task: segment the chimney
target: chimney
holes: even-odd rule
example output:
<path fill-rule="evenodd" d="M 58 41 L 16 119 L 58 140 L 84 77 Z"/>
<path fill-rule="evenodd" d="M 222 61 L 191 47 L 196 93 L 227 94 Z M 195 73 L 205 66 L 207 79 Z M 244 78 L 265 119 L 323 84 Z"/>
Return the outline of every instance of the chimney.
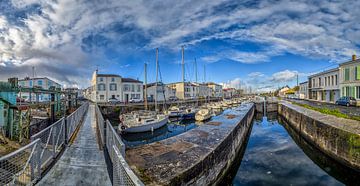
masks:
<path fill-rule="evenodd" d="M 354 53 L 352 56 L 352 61 L 355 61 L 356 59 L 356 55 Z"/>

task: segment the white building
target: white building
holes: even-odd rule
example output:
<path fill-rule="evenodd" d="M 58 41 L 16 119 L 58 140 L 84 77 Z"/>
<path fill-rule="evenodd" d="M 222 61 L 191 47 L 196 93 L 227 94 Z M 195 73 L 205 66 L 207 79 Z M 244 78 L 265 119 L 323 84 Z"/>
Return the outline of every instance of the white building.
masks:
<path fill-rule="evenodd" d="M 227 88 L 223 89 L 223 92 L 224 98 L 233 98 L 236 94 L 237 93 L 235 88 Z"/>
<path fill-rule="evenodd" d="M 20 89 L 20 92 L 18 93 L 18 97 L 20 97 L 26 100 L 26 101 L 30 101 L 34 102 L 35 101 L 42 102 L 47 101 L 51 101 L 51 96 L 50 94 L 42 93 L 35 93 L 23 92 L 22 93 L 21 88 L 37 88 L 45 90 L 56 89 L 61 89 L 61 85 L 58 83 L 46 77 L 38 78 L 31 78 L 27 77 L 25 78 L 17 81 Z"/>
<path fill-rule="evenodd" d="M 308 99 L 308 91 L 309 93 L 308 88 L 308 81 L 304 82 L 303 82 L 299 84 L 299 98 L 302 99 Z"/>
<path fill-rule="evenodd" d="M 144 96 L 143 89 L 143 82 L 141 81 L 129 78 L 122 78 L 122 88 L 123 102 L 129 102 L 131 98 L 132 99 L 137 99 L 141 101 L 143 101 L 143 94 Z"/>
<path fill-rule="evenodd" d="M 211 87 L 207 86 L 207 84 L 203 83 L 195 83 L 193 84 L 197 85 L 197 89 L 195 90 L 199 91 L 197 93 L 199 98 L 208 98 L 212 96 L 212 91 Z"/>
<path fill-rule="evenodd" d="M 335 68 L 309 76 L 309 99 L 317 100 L 318 101 L 331 102 L 335 102 L 336 100 L 340 98 L 339 78 L 339 68 Z"/>
<path fill-rule="evenodd" d="M 91 100 L 95 102 L 108 102 L 109 99 L 116 99 L 122 102 L 129 102 L 130 98 L 135 98 L 143 101 L 143 86 L 141 81 L 136 80 L 129 78 L 122 78 L 121 76 L 113 74 L 98 74 L 96 70 L 93 74 L 91 85 L 92 89 L 91 90 Z"/>
<path fill-rule="evenodd" d="M 193 83 L 189 82 L 177 82 L 175 83 L 171 83 L 166 85 L 171 88 L 176 90 L 176 97 L 179 99 L 189 99 L 196 98 L 197 92 L 197 85 Z"/>
<path fill-rule="evenodd" d="M 152 84 L 147 84 L 147 98 L 151 101 L 155 101 L 155 94 L 156 94 L 155 90 L 157 89 L 157 101 L 160 101 L 169 100 L 169 98 L 177 97 L 176 96 L 176 89 L 173 89 L 159 82 L 156 89 L 155 83 L 150 83 Z"/>
<path fill-rule="evenodd" d="M 222 85 L 221 85 L 211 82 L 207 83 L 206 83 L 209 88 L 210 86 L 211 90 L 211 97 L 221 98 L 223 95 L 222 89 L 223 91 Z"/>
<path fill-rule="evenodd" d="M 356 55 L 353 55 L 351 61 L 346 62 L 339 65 L 339 74 L 340 76 L 339 81 L 341 93 L 341 96 L 345 96 L 354 97 L 358 102 L 358 106 L 360 103 L 360 59 L 356 59 Z"/>

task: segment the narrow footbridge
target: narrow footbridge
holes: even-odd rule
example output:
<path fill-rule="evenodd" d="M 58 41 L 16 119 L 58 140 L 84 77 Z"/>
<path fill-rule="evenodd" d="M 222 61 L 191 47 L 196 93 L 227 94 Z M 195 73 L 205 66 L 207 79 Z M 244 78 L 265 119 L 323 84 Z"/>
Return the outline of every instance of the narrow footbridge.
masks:
<path fill-rule="evenodd" d="M 85 103 L 69 116 L 62 118 L 53 124 L 31 137 L 31 143 L 7 155 L 0 158 L 0 185 L 73 185 L 99 185 L 103 186 L 110 185 L 143 185 L 129 167 L 124 158 L 125 152 L 125 145 L 108 120 L 105 121 L 97 105 L 93 104 Z"/>

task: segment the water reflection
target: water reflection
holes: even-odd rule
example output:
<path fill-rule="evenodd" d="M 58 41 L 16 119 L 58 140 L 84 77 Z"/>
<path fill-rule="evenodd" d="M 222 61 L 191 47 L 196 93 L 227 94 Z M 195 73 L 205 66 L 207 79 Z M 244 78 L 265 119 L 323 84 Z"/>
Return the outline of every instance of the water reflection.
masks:
<path fill-rule="evenodd" d="M 177 135 L 197 127 L 199 123 L 195 123 L 195 121 L 191 121 L 186 120 L 182 121 L 178 121 L 174 120 L 176 121 L 172 121 L 166 125 L 152 132 L 136 133 L 129 133 L 123 134 L 121 135 L 127 147 L 133 147 L 158 141 Z"/>
<path fill-rule="evenodd" d="M 267 117 L 263 117 L 258 114 L 255 118 L 250 136 L 243 158 L 234 164 L 238 164 L 241 160 L 240 166 L 235 168 L 236 172 L 232 178 L 232 181 L 225 184 L 230 185 L 343 185 L 343 183 L 352 184 L 356 183 L 356 176 L 358 179 L 358 173 L 349 171 L 346 167 L 332 167 L 335 163 L 330 159 L 324 159 L 325 155 L 315 148 L 304 142 L 300 143 L 297 142 L 300 138 L 294 133 L 288 129 L 288 125 L 278 118 L 277 113 L 267 113 Z M 347 175 L 336 173 L 344 171 Z M 239 157 L 243 156 L 240 152 Z M 312 155 L 307 156 L 308 152 Z M 338 171 L 333 171 L 334 168 Z"/>

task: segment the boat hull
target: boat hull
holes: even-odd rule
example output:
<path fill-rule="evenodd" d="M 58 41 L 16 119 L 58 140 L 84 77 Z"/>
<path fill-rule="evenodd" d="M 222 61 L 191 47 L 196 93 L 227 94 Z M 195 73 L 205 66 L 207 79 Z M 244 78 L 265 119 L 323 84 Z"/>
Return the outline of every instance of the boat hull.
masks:
<path fill-rule="evenodd" d="M 162 127 L 163 126 L 168 123 L 168 117 L 163 118 L 165 119 L 159 121 L 159 122 L 152 123 L 144 125 L 131 127 L 124 129 L 123 131 L 127 133 L 137 133 L 146 132 L 150 131 L 155 130 Z"/>

